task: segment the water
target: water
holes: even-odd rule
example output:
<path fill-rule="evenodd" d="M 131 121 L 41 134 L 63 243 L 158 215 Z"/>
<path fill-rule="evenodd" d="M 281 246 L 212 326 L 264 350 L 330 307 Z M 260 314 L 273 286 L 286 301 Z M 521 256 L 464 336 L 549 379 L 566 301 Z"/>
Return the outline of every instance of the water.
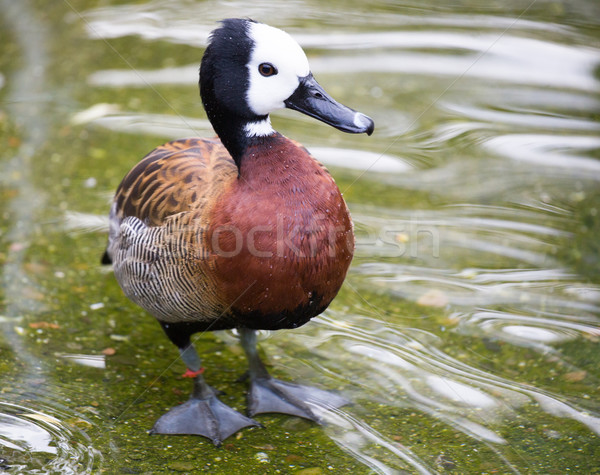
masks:
<path fill-rule="evenodd" d="M 600 427 L 598 343 L 600 339 L 599 209 L 600 7 L 592 0 L 438 4 L 434 2 L 195 2 L 184 0 L 137 2 L 64 1 L 47 8 L 43 1 L 3 2 L 0 63 L 0 266 L 2 275 L 0 361 L 4 384 L 0 390 L 0 469 L 10 473 L 145 473 L 167 471 L 229 473 L 445 473 L 592 473 L 598 468 Z M 218 449 L 198 437 L 149 437 L 146 433 L 160 413 L 187 398 L 188 382 L 177 378 L 184 368 L 154 320 L 124 298 L 109 270 L 98 265 L 106 237 L 108 202 L 119 180 L 139 158 L 166 139 L 213 134 L 196 96 L 197 68 L 208 34 L 218 19 L 240 15 L 253 17 L 290 31 L 306 49 L 315 76 L 337 99 L 375 118 L 377 128 L 373 138 L 348 136 L 290 111 L 272 118 L 277 129 L 308 146 L 332 171 L 349 204 L 356 225 L 357 253 L 345 286 L 329 310 L 299 330 L 261 334 L 261 345 L 276 376 L 343 391 L 355 404 L 322 415 L 329 421 L 325 428 L 280 414 L 257 417 L 267 428 L 245 430 Z M 204 358 L 209 382 L 226 391 L 223 401 L 243 411 L 245 385 L 236 382 L 245 362 L 232 332 L 200 335 L 197 346 Z"/>

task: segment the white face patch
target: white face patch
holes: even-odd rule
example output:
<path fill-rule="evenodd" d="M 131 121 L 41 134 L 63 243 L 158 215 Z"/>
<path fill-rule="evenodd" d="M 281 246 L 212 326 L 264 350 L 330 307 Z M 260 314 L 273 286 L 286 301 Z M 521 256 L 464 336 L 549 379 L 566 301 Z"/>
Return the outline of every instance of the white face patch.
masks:
<path fill-rule="evenodd" d="M 249 71 L 249 88 L 247 92 L 247 102 L 252 111 L 259 115 L 266 115 L 273 111 L 284 107 L 284 101 L 289 98 L 299 85 L 299 78 L 307 76 L 310 71 L 308 61 L 304 52 L 295 40 L 288 34 L 281 30 L 259 23 L 251 23 L 249 29 L 249 36 L 254 44 L 250 60 L 247 66 Z M 259 71 L 259 66 L 263 63 L 269 63 L 276 68 L 277 74 L 265 77 Z"/>

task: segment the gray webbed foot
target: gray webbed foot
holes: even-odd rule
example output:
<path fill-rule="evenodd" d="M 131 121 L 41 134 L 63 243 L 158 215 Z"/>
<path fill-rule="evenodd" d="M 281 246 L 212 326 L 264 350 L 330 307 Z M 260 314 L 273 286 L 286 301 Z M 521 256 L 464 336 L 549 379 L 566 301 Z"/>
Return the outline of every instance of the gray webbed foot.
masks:
<path fill-rule="evenodd" d="M 347 399 L 337 394 L 312 387 L 285 382 L 270 377 L 268 378 L 256 378 L 251 381 L 250 390 L 248 394 L 248 413 L 251 417 L 257 414 L 271 412 L 288 414 L 322 423 L 321 418 L 314 410 L 320 407 L 330 409 L 341 407 L 350 403 Z"/>
<path fill-rule="evenodd" d="M 282 381 L 272 378 L 258 355 L 256 337 L 256 332 L 250 329 L 239 328 L 241 343 L 246 353 L 249 364 L 249 370 L 243 379 L 250 378 L 250 389 L 248 395 L 248 413 L 251 417 L 257 414 L 271 412 L 288 414 L 308 419 L 319 423 L 323 422 L 319 414 L 319 408 L 326 409 L 334 409 L 349 404 L 349 400 L 337 394 L 316 388 Z"/>
<path fill-rule="evenodd" d="M 193 396 L 186 402 L 174 408 L 159 418 L 150 432 L 154 434 L 182 434 L 199 435 L 209 438 L 218 447 L 225 439 L 247 426 L 259 426 L 260 424 L 236 411 L 220 401 L 216 395 L 205 398 L 198 398 Z"/>

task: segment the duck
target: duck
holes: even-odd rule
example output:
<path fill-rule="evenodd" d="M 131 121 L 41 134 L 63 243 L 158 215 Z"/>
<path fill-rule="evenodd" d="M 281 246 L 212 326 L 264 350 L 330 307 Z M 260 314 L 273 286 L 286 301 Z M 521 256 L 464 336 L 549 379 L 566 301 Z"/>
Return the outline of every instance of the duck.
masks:
<path fill-rule="evenodd" d="M 216 445 L 245 427 L 261 426 L 253 417 L 262 413 L 281 413 L 321 422 L 316 406 L 338 408 L 350 402 L 343 396 L 323 389 L 279 380 L 270 375 L 257 350 L 257 331 L 298 328 L 325 310 L 336 296 L 346 276 L 354 251 L 353 226 L 349 210 L 330 172 L 300 144 L 273 130 L 269 114 L 279 109 L 292 109 L 348 133 L 374 133 L 374 121 L 369 117 L 335 101 L 313 77 L 306 54 L 292 36 L 280 29 L 249 19 L 225 18 L 211 34 L 200 65 L 199 84 L 201 101 L 217 137 L 174 140 L 154 149 L 130 170 L 119 185 L 110 209 L 108 243 L 101 263 L 112 264 L 115 277 L 125 296 L 156 318 L 170 341 L 176 346 L 187 369 L 183 376 L 193 379 L 191 398 L 158 418 L 150 434 L 192 434 L 206 437 Z M 206 382 L 202 361 L 191 340 L 194 333 L 218 330 L 236 330 L 248 361 L 247 417 L 219 400 L 219 391 Z"/>

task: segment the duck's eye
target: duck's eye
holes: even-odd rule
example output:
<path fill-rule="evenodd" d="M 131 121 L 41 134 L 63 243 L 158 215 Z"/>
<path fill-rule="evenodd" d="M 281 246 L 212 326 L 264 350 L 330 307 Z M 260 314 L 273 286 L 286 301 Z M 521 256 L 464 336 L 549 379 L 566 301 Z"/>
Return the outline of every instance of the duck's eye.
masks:
<path fill-rule="evenodd" d="M 278 73 L 277 69 L 270 63 L 261 63 L 258 68 L 261 75 L 267 77 L 275 75 Z"/>

